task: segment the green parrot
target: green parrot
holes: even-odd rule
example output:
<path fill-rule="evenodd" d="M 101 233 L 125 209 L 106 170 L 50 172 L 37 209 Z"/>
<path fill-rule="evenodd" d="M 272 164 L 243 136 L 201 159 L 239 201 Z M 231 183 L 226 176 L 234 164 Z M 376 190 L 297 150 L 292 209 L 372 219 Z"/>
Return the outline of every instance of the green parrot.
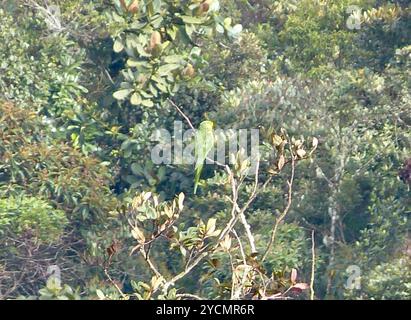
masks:
<path fill-rule="evenodd" d="M 213 148 L 215 143 L 215 139 L 213 129 L 215 124 L 211 121 L 206 120 L 206 121 L 201 122 L 199 128 L 196 132 L 195 137 L 195 157 L 196 161 L 195 165 L 194 190 L 194 194 L 196 194 L 197 189 L 204 163 L 206 159 L 208 154 Z"/>

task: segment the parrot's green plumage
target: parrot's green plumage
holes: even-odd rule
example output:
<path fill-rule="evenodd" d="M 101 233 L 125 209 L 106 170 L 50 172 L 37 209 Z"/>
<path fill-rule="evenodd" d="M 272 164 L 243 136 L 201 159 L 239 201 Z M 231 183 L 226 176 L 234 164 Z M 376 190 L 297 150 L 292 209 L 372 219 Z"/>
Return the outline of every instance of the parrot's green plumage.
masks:
<path fill-rule="evenodd" d="M 213 131 L 214 123 L 208 120 L 201 123 L 195 135 L 195 157 L 196 161 L 195 166 L 194 189 L 194 194 L 196 194 L 197 189 L 204 163 L 206 159 L 208 154 L 214 146 L 215 140 Z"/>

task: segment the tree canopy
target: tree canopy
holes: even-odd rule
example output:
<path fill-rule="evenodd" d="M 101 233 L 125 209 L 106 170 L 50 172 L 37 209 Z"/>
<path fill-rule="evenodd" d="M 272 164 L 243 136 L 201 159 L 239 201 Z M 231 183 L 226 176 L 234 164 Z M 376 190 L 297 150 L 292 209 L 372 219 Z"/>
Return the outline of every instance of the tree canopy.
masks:
<path fill-rule="evenodd" d="M 409 218 L 411 211 L 411 9 L 409 1 L 399 0 L 74 0 L 2 0 L 0 7 L 0 246 L 0 299 L 179 299 L 247 299 L 270 300 L 301 299 L 411 299 L 411 243 Z"/>

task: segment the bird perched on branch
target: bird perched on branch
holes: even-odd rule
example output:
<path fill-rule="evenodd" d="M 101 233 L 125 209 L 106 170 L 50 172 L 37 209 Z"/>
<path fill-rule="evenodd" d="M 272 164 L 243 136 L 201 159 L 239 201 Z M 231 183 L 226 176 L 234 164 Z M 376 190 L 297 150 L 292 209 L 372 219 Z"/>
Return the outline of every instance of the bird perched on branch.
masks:
<path fill-rule="evenodd" d="M 199 128 L 196 132 L 195 137 L 195 157 L 196 161 L 195 166 L 194 189 L 194 194 L 196 194 L 197 189 L 203 167 L 208 154 L 214 146 L 215 140 L 213 129 L 215 124 L 211 121 L 207 120 L 202 122 L 201 121 Z"/>

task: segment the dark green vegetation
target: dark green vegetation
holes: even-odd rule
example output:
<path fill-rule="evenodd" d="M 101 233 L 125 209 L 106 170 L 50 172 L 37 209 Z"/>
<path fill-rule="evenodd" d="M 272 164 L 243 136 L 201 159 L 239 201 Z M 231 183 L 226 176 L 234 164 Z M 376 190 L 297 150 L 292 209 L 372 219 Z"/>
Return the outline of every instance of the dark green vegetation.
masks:
<path fill-rule="evenodd" d="M 397 177 L 405 159 L 411 157 L 411 9 L 409 1 L 351 0 L 123 0 L 48 0 L 0 0 L 0 299 L 30 298 L 35 299 L 252 299 L 411 299 L 409 215 L 411 211 L 410 181 L 402 170 L 403 182 Z M 205 119 L 224 129 L 259 129 L 261 157 L 257 176 L 250 174 L 250 164 L 241 152 L 231 156 L 235 161 L 229 165 L 205 164 L 194 195 L 194 165 L 152 163 L 151 151 L 158 142 L 150 138 L 155 129 L 173 130 L 173 121 L 183 121 L 185 129 L 198 128 Z"/>

